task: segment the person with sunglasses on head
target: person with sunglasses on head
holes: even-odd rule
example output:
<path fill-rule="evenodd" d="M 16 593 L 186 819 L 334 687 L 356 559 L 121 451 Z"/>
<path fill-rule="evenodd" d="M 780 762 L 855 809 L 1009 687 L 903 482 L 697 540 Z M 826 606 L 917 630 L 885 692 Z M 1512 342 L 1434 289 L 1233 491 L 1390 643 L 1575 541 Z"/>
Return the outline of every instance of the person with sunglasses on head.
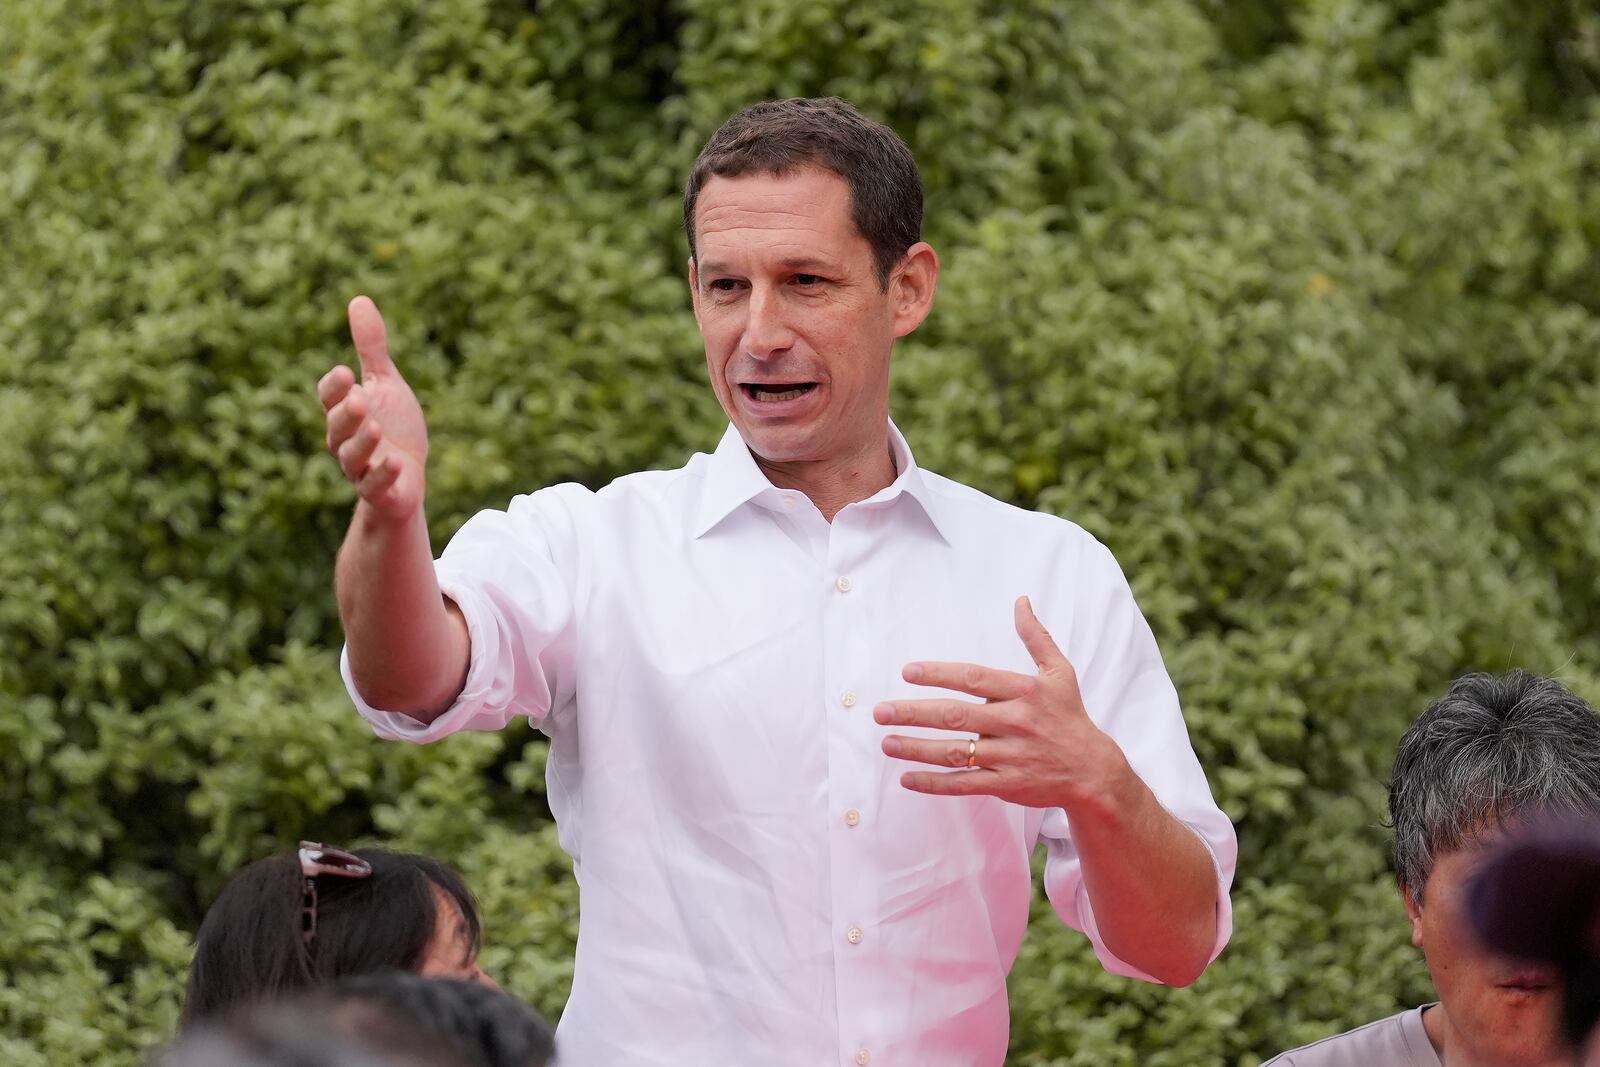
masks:
<path fill-rule="evenodd" d="M 458 871 L 429 856 L 375 849 L 351 851 L 303 841 L 300 846 L 251 863 L 233 877 L 206 914 L 199 931 L 182 1014 L 183 1026 L 288 995 L 319 988 L 343 977 L 393 969 L 426 976 L 463 978 L 494 986 L 476 963 L 482 930 L 474 897 Z"/>

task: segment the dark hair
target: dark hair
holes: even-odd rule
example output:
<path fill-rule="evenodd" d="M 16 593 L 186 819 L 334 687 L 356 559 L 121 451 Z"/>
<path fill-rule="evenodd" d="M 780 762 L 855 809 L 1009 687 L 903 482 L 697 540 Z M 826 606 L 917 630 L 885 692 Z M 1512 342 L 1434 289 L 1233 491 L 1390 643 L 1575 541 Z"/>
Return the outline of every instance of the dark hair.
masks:
<path fill-rule="evenodd" d="M 840 175 L 849 187 L 853 224 L 873 249 L 880 285 L 886 287 L 893 268 L 913 244 L 920 240 L 923 216 L 923 189 L 920 173 L 908 147 L 891 128 L 869 119 L 842 98 L 790 98 L 757 103 L 733 115 L 716 131 L 701 150 L 686 184 L 682 216 L 692 259 L 696 254 L 695 211 L 701 188 L 712 175 L 730 178 L 752 173 L 785 174 L 811 165 Z"/>
<path fill-rule="evenodd" d="M 554 1055 L 554 1033 L 548 1024 L 532 1010 L 504 992 L 481 983 L 457 979 L 428 978 L 391 971 L 345 979 L 320 996 L 337 1022 L 336 1029 L 359 1036 L 387 1034 L 392 1020 L 399 1019 L 424 1034 L 459 1048 L 469 1061 L 483 1067 L 546 1067 Z"/>
<path fill-rule="evenodd" d="M 1550 815 L 1600 815 L 1600 713 L 1553 680 L 1518 670 L 1498 676 L 1472 674 L 1461 677 L 1416 719 L 1401 740 L 1388 787 L 1396 878 L 1418 901 L 1438 854 L 1456 850 L 1484 829 L 1512 819 Z"/>
<path fill-rule="evenodd" d="M 421 963 L 439 922 L 435 891 L 442 892 L 459 910 L 474 953 L 480 944 L 481 930 L 475 898 L 459 874 L 443 862 L 426 856 L 366 848 L 355 852 L 372 866 L 371 876 L 357 879 L 327 874 L 317 876 L 317 927 L 309 946 L 301 938 L 303 887 L 297 849 L 255 861 L 234 876 L 208 911 L 197 935 L 196 950 L 187 985 L 182 1020 L 184 1025 L 290 993 L 325 985 L 340 977 L 387 969 L 415 970 Z"/>
<path fill-rule="evenodd" d="M 292 1003 L 265 1006 L 210 1020 L 189 1028 L 153 1057 L 150 1067 L 481 1067 L 462 1050 L 399 1017 L 385 1017 L 381 1029 L 348 1027 L 321 1010 L 307 1011 L 307 1005 Z"/>

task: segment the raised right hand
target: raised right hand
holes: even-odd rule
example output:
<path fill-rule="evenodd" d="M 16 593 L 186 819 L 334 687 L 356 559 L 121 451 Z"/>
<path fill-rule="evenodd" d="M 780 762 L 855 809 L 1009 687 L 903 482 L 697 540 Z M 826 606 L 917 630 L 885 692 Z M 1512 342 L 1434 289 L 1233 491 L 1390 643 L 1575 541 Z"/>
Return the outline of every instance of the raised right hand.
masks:
<path fill-rule="evenodd" d="M 356 486 L 360 498 L 384 518 L 395 521 L 408 520 L 422 508 L 425 486 L 425 466 L 428 449 L 427 431 L 420 404 L 388 355 L 384 323 L 372 299 L 362 295 L 349 302 L 348 318 L 362 373 L 359 384 L 350 368 L 342 364 L 331 369 L 318 383 L 317 392 L 326 414 L 328 450 L 334 455 L 347 479 Z"/>

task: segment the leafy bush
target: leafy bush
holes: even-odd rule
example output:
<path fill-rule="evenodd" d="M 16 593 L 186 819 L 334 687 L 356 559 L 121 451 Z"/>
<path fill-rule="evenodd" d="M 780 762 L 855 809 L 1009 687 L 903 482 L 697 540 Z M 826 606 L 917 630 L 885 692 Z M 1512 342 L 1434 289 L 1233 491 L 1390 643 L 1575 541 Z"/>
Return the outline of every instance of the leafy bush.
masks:
<path fill-rule="evenodd" d="M 1400 730 L 1454 673 L 1523 665 L 1600 694 L 1600 15 L 1582 1 L 1376 0 L 924 3 L 409 0 L 0 0 L 0 589 L 0 1057 L 13 1064 L 131 1063 L 172 1028 L 192 929 L 231 869 L 299 837 L 394 841 L 451 859 L 484 897 L 490 970 L 553 1017 L 569 983 L 577 897 L 542 800 L 544 744 L 526 727 L 417 750 L 373 742 L 339 689 L 330 570 L 352 497 L 322 450 L 315 378 L 350 353 L 341 309 L 360 290 L 386 309 L 396 355 L 423 397 L 435 439 L 429 515 L 439 544 L 474 510 L 555 480 L 604 481 L 713 446 L 720 426 L 687 307 L 676 192 L 699 143 L 724 116 L 759 96 L 839 93 L 888 120 L 909 139 L 929 179 L 930 232 L 947 269 L 934 317 L 897 355 L 896 414 L 926 465 L 1018 503 L 1074 517 L 1117 551 L 1161 640 L 1219 799 L 1239 823 L 1242 851 L 1233 946 L 1198 985 L 1175 991 L 1110 978 L 1043 907 L 1013 976 L 1012 1063 L 1237 1065 L 1427 996 L 1383 855 L 1382 784 Z"/>

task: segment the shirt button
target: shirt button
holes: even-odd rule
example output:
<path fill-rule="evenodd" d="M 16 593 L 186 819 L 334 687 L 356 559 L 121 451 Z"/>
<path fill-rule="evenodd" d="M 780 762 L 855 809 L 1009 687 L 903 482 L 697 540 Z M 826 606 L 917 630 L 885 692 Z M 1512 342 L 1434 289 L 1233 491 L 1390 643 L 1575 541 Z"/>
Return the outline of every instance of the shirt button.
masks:
<path fill-rule="evenodd" d="M 870 1063 L 870 1053 L 866 1048 L 857 1049 L 855 1056 L 855 1062 L 863 1067 Z"/>
<path fill-rule="evenodd" d="M 785 510 L 793 510 L 796 505 L 793 497 L 786 496 L 782 498 L 781 505 Z"/>
<path fill-rule="evenodd" d="M 858 944 L 863 940 L 864 934 L 861 928 L 853 926 L 847 932 L 846 937 L 848 942 L 853 945 Z"/>
<path fill-rule="evenodd" d="M 847 708 L 853 707 L 857 702 L 857 697 L 853 690 L 847 689 L 841 694 L 840 700 L 841 704 Z"/>
<path fill-rule="evenodd" d="M 844 816 L 844 820 L 847 826 L 851 827 L 855 827 L 860 823 L 861 817 L 860 812 L 855 807 L 847 810 Z"/>
<path fill-rule="evenodd" d="M 850 592 L 853 583 L 849 576 L 841 575 L 836 580 L 835 584 L 838 591 L 842 593 Z"/>

